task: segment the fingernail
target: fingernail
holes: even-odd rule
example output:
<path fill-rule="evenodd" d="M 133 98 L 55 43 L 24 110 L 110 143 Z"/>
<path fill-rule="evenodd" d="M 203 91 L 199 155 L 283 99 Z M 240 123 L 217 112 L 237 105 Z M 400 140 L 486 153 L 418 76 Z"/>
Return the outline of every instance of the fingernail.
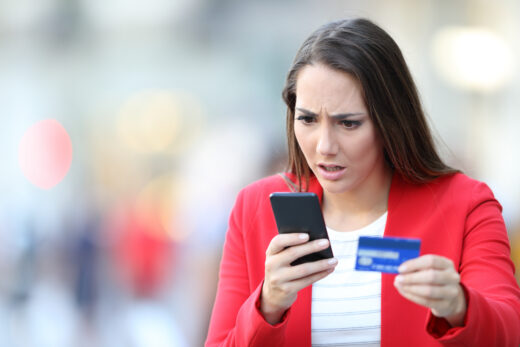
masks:
<path fill-rule="evenodd" d="M 407 270 L 407 269 L 406 265 L 402 265 L 398 267 L 398 272 L 403 272 Z"/>
<path fill-rule="evenodd" d="M 335 258 L 332 258 L 328 260 L 328 264 L 335 264 L 339 261 Z"/>
<path fill-rule="evenodd" d="M 300 233 L 298 236 L 299 238 L 303 240 L 308 239 L 309 235 L 306 233 Z"/>
<path fill-rule="evenodd" d="M 403 277 L 399 275 L 395 277 L 395 282 L 398 284 L 402 283 L 403 279 Z"/>
<path fill-rule="evenodd" d="M 321 239 L 318 243 L 319 246 L 323 246 L 328 245 L 328 240 L 326 239 Z"/>

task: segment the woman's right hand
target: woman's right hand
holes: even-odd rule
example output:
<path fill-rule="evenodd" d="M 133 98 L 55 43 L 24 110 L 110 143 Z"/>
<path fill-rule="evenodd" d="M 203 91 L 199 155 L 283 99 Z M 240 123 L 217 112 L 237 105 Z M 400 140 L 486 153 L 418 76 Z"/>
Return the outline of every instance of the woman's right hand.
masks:
<path fill-rule="evenodd" d="M 310 262 L 293 266 L 290 265 L 293 261 L 305 255 L 310 254 L 325 249 L 330 245 L 328 239 L 323 239 L 307 242 L 309 237 L 307 233 L 291 233 L 289 234 L 279 234 L 272 239 L 266 251 L 265 272 L 265 277 L 262 289 L 261 298 L 261 305 L 260 309 L 266 321 L 273 325 L 281 321 L 282 316 L 285 312 L 296 300 L 298 291 L 325 277 L 333 271 L 337 264 L 337 259 L 333 258 Z"/>

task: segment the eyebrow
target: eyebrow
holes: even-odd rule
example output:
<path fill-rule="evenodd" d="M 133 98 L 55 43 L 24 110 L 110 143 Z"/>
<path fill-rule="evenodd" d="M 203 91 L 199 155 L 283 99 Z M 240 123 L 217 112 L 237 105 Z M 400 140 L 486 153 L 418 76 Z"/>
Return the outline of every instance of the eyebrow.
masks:
<path fill-rule="evenodd" d="M 363 112 L 360 112 L 356 113 L 343 113 L 339 114 L 329 115 L 329 117 L 334 119 L 339 120 L 355 116 L 364 114 Z M 297 108 L 295 109 L 301 112 L 308 116 L 316 117 L 319 116 L 315 113 L 305 109 L 301 108 Z"/>

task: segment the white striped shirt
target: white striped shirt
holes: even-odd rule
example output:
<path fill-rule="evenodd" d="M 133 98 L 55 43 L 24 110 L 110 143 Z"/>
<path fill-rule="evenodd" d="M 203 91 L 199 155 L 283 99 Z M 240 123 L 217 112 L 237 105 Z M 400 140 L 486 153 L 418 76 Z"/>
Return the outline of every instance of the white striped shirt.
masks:
<path fill-rule="evenodd" d="M 327 346 L 380 346 L 381 316 L 381 276 L 380 272 L 362 271 L 355 271 L 354 269 L 359 236 L 383 236 L 387 217 L 386 213 L 369 225 L 357 230 L 348 232 L 340 232 L 327 228 L 328 233 L 334 255 L 338 260 L 338 265 L 333 273 L 313 285 L 312 296 L 311 318 L 312 346 L 316 347 Z"/>

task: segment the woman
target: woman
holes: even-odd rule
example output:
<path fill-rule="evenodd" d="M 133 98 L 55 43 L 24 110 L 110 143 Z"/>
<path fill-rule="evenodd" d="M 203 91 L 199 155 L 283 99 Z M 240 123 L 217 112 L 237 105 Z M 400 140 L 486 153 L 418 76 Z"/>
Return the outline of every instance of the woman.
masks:
<path fill-rule="evenodd" d="M 221 265 L 219 285 L 206 345 L 243 346 L 333 346 L 350 345 L 421 346 L 459 345 L 478 346 L 518 346 L 520 342 L 520 291 L 514 277 L 507 234 L 501 214 L 501 207 L 487 186 L 468 177 L 444 164 L 436 152 L 414 83 L 398 47 L 388 34 L 367 19 L 332 22 L 317 30 L 302 45 L 289 72 L 283 94 L 287 107 L 287 133 L 289 149 L 289 173 L 269 177 L 254 183 L 241 191 L 231 215 Z M 335 258 L 292 266 L 291 261 L 329 246 L 326 240 L 308 241 L 306 234 L 278 234 L 269 201 L 270 193 L 280 191 L 311 191 L 319 196 Z M 397 276 L 352 270 L 357 240 L 361 235 L 412 237 L 421 239 L 421 256 L 403 263 Z"/>

